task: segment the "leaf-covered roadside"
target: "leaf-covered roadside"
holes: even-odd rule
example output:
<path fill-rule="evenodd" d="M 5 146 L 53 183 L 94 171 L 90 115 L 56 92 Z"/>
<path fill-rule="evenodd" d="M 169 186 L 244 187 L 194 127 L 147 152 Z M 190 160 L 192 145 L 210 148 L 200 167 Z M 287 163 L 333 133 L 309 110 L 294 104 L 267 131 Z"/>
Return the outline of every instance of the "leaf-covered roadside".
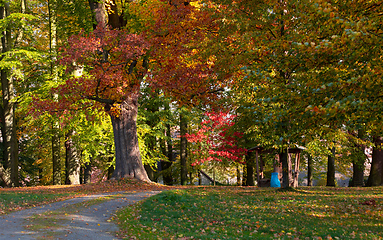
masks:
<path fill-rule="evenodd" d="M 118 223 L 120 227 L 119 237 L 127 239 L 290 239 L 383 239 L 383 187 L 371 188 L 299 188 L 298 190 L 286 191 L 248 187 L 203 187 L 190 189 L 167 191 L 146 200 L 140 204 L 130 207 L 118 213 Z"/>
<path fill-rule="evenodd" d="M 136 180 L 126 179 L 116 180 L 98 183 L 94 183 L 81 185 L 66 185 L 44 186 L 29 187 L 9 188 L 0 188 L 0 214 L 32 207 L 70 198 L 93 194 L 104 193 L 108 192 L 129 191 L 135 192 L 138 191 L 163 190 L 172 189 L 172 187 L 166 186 L 160 184 L 141 182 Z"/>

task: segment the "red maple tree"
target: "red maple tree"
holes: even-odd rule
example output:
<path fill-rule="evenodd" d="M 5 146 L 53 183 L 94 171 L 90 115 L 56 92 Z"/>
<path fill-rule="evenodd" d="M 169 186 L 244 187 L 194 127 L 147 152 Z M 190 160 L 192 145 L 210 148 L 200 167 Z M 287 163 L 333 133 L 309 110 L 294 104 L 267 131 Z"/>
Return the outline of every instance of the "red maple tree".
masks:
<path fill-rule="evenodd" d="M 239 147 L 239 140 L 243 135 L 243 133 L 231 130 L 234 123 L 235 116 L 226 112 L 212 112 L 204 114 L 208 119 L 201 122 L 201 127 L 195 134 L 186 134 L 189 142 L 197 143 L 197 149 L 192 153 L 200 159 L 196 161 L 191 165 L 198 165 L 208 161 L 216 161 L 221 162 L 224 160 L 240 162 L 242 163 L 242 156 L 248 151 L 244 148 Z"/>

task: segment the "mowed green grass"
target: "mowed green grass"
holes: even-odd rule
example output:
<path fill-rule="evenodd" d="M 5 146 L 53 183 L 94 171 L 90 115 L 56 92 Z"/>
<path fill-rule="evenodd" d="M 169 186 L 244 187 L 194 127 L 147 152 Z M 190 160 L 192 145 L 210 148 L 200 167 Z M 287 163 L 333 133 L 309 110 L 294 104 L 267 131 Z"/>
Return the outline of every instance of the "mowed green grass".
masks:
<path fill-rule="evenodd" d="M 116 219 L 121 229 L 119 236 L 126 239 L 383 239 L 383 188 L 331 188 L 323 187 L 303 188 L 287 191 L 270 188 L 242 187 L 201 187 L 197 188 L 167 191 L 146 200 L 119 212 Z"/>
<path fill-rule="evenodd" d="M 0 192 L 0 214 L 8 213 L 9 212 L 26 208 L 34 207 L 36 205 L 40 205 L 41 203 L 45 203 L 57 201 L 61 199 L 69 196 L 69 193 L 63 193 L 59 194 L 55 193 L 46 193 L 42 194 L 23 192 Z"/>

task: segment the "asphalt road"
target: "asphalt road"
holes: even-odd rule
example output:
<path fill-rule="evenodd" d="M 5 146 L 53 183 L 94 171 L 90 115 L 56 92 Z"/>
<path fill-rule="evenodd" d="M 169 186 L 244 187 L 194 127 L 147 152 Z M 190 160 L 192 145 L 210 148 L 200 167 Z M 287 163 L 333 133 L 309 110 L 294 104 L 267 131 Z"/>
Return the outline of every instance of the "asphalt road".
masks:
<path fill-rule="evenodd" d="M 83 240 L 87 239 L 98 240 L 110 240 L 117 239 L 114 234 L 118 229 L 117 225 L 113 223 L 110 219 L 116 211 L 153 195 L 160 193 L 160 191 L 151 191 L 149 192 L 138 192 L 134 193 L 128 192 L 121 192 L 107 193 L 75 198 L 29 209 L 19 211 L 4 215 L 0 215 L 0 239 L 15 240 L 19 239 L 23 240 L 34 239 L 58 239 Z M 51 214 L 51 217 L 46 220 L 50 222 L 55 221 L 52 213 L 59 213 L 57 224 L 53 223 L 53 227 L 50 228 L 38 227 L 33 232 L 33 225 L 37 222 L 33 220 L 34 215 L 43 218 L 44 214 Z M 93 199 L 100 199 L 100 197 L 108 197 L 107 201 L 84 207 L 81 205 L 75 208 L 73 204 L 83 203 Z"/>

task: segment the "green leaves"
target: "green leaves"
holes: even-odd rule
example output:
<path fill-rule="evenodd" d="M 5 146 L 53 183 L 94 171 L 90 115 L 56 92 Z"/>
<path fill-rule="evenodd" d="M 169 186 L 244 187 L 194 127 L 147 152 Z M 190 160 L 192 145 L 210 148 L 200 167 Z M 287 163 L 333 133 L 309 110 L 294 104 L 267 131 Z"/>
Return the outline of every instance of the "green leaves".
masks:
<path fill-rule="evenodd" d="M 0 32 L 2 33 L 6 31 L 7 30 L 19 30 L 21 29 L 29 31 L 31 26 L 26 24 L 34 21 L 38 20 L 38 17 L 30 14 L 18 13 L 13 13 L 3 19 L 0 19 Z"/>

